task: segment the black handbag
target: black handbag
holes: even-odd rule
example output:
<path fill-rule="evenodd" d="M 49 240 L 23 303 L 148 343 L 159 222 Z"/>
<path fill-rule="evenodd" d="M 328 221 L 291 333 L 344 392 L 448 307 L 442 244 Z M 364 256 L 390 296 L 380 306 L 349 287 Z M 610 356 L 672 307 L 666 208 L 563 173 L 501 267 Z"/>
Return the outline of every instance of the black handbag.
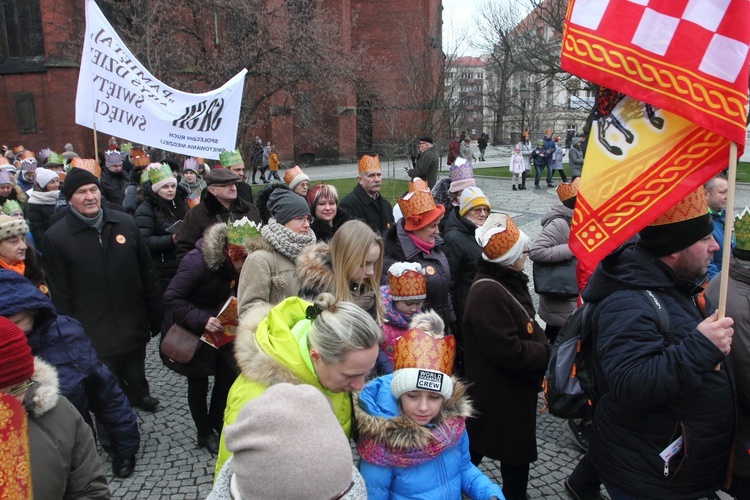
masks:
<path fill-rule="evenodd" d="M 201 343 L 200 337 L 194 334 L 175 322 L 164 336 L 161 342 L 160 349 L 162 354 L 171 360 L 178 363 L 186 364 L 191 362 Z"/>
<path fill-rule="evenodd" d="M 576 277 L 577 259 L 574 258 L 563 261 L 551 263 L 533 261 L 533 273 L 534 289 L 537 294 L 561 299 L 565 298 L 570 299 L 578 296 L 579 292 Z"/>

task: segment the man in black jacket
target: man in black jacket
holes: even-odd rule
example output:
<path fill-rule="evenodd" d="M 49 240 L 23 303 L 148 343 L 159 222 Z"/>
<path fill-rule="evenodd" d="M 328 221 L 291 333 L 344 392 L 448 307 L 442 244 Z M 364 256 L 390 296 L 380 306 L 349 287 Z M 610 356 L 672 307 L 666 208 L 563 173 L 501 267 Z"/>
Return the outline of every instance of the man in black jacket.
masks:
<path fill-rule="evenodd" d="M 719 319 L 703 306 L 696 281 L 703 278 L 713 253 L 719 248 L 711 234 L 713 229 L 703 189 L 699 187 L 640 232 L 639 242 L 624 245 L 605 258 L 593 274 L 582 294 L 583 301 L 596 304 L 592 313 L 597 391 L 600 395 L 595 409 L 588 464 L 593 466 L 612 498 L 696 498 L 710 496 L 720 488 L 727 469 L 735 426 L 735 410 L 730 352 L 733 331 L 731 318 Z M 642 290 L 652 291 L 669 315 L 670 331 L 661 331 L 659 315 Z M 576 471 L 568 482 L 575 483 Z"/>
<path fill-rule="evenodd" d="M 239 220 L 246 216 L 250 221 L 261 223 L 260 213 L 256 206 L 238 197 L 237 182 L 237 175 L 226 168 L 216 168 L 208 173 L 204 179 L 207 185 L 200 203 L 188 212 L 184 219 L 184 224 L 180 232 L 180 238 L 177 244 L 177 257 L 180 261 L 183 256 L 195 247 L 195 243 L 200 239 L 207 228 L 217 223 Z"/>
<path fill-rule="evenodd" d="M 431 190 L 437 182 L 437 175 L 439 167 L 439 160 L 437 152 L 433 144 L 433 139 L 428 136 L 418 138 L 418 143 L 419 155 L 417 156 L 416 165 L 411 169 L 407 169 L 407 175 L 413 179 L 418 177 L 426 181 Z"/>
<path fill-rule="evenodd" d="M 123 171 L 123 160 L 120 152 L 116 150 L 104 152 L 106 168 L 102 170 L 101 181 L 102 193 L 105 199 L 111 203 L 122 206 L 125 195 L 126 189 L 130 184 L 131 180 L 129 174 Z"/>
<path fill-rule="evenodd" d="M 145 373 L 146 346 L 152 335 L 159 332 L 163 315 L 162 290 L 147 247 L 133 218 L 125 213 L 101 207 L 101 194 L 99 180 L 88 171 L 74 167 L 66 177 L 63 193 L 68 201 L 69 211 L 46 232 L 44 258 L 53 302 L 59 314 L 71 316 L 80 321 L 99 357 L 118 379 L 122 388 L 132 405 L 151 411 L 158 410 L 159 401 L 150 395 Z"/>
<path fill-rule="evenodd" d="M 394 222 L 392 206 L 380 193 L 382 174 L 378 155 L 373 156 L 365 155 L 358 162 L 357 186 L 341 200 L 340 205 L 350 216 L 364 221 L 376 232 L 382 236 Z"/>

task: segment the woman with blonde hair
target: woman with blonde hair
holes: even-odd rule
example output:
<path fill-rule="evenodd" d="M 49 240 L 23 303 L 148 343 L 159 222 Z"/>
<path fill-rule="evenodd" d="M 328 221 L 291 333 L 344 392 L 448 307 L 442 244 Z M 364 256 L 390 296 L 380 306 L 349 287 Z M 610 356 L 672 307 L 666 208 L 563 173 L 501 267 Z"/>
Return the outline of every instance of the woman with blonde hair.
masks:
<path fill-rule="evenodd" d="M 383 308 L 379 293 L 379 282 L 383 264 L 383 240 L 365 223 L 359 220 L 352 220 L 343 224 L 328 244 L 324 243 L 309 246 L 302 250 L 297 260 L 296 275 L 300 285 L 299 296 L 311 298 L 322 292 L 332 293 L 338 300 L 355 303 L 367 311 L 379 323 L 383 316 Z"/>

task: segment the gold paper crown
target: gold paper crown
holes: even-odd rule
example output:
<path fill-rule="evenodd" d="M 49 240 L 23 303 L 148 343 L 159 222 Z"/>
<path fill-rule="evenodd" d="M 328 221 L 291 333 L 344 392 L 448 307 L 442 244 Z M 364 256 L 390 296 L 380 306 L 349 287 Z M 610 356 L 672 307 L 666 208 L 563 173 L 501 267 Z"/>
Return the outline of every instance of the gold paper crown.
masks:
<path fill-rule="evenodd" d="M 151 162 L 151 161 L 148 155 L 145 151 L 141 149 L 134 148 L 130 150 L 130 156 L 132 164 L 136 168 L 144 168 L 148 166 Z"/>
<path fill-rule="evenodd" d="M 408 329 L 406 334 L 396 340 L 394 355 L 394 371 L 407 368 L 413 368 L 438 371 L 449 376 L 452 374 L 453 364 L 455 355 L 456 341 L 454 336 L 434 337 L 416 328 Z"/>
<path fill-rule="evenodd" d="M 556 189 L 557 194 L 560 201 L 562 202 L 571 198 L 577 196 L 579 184 L 579 176 L 570 183 L 559 184 Z"/>
<path fill-rule="evenodd" d="M 80 168 L 88 171 L 94 175 L 98 180 L 101 176 L 101 168 L 94 159 L 83 159 L 79 157 L 74 157 L 70 163 L 70 168 Z"/>
<path fill-rule="evenodd" d="M 250 221 L 246 216 L 235 222 L 227 221 L 227 240 L 229 244 L 238 245 L 243 245 L 247 239 L 260 237 L 260 232 L 261 224 Z"/>
<path fill-rule="evenodd" d="M 734 228 L 734 235 L 736 242 L 736 248 L 743 250 L 750 250 L 750 209 L 747 206 L 740 214 L 735 217 Z"/>
<path fill-rule="evenodd" d="M 701 186 L 683 198 L 675 205 L 654 220 L 649 226 L 659 226 L 679 222 L 696 218 L 707 214 L 708 212 L 706 193 L 704 188 Z"/>
<path fill-rule="evenodd" d="M 13 148 L 13 153 L 17 155 L 17 154 L 22 152 L 25 151 L 25 147 L 23 145 L 19 145 L 14 147 Z"/>
<path fill-rule="evenodd" d="M 293 168 L 287 169 L 285 173 L 283 178 L 284 182 L 288 185 L 292 182 L 293 179 L 299 175 L 303 174 L 303 173 L 300 167 L 295 165 Z"/>
<path fill-rule="evenodd" d="M 392 300 L 399 301 L 424 300 L 426 297 L 426 280 L 424 272 L 420 267 L 420 271 L 409 269 L 405 270 L 399 274 L 393 274 L 390 268 L 388 271 L 388 283 Z"/>
<path fill-rule="evenodd" d="M 231 151 L 223 150 L 220 154 L 220 162 L 223 167 L 229 167 L 237 164 L 244 163 L 241 154 L 239 150 L 236 149 Z"/>
<path fill-rule="evenodd" d="M 28 150 L 24 150 L 21 154 L 19 158 L 20 160 L 35 159 L 35 155 L 33 151 Z"/>
<path fill-rule="evenodd" d="M 363 155 L 358 162 L 358 172 L 363 173 L 369 171 L 381 171 L 381 168 L 379 159 L 379 155 L 372 156 L 370 155 Z"/>
<path fill-rule="evenodd" d="M 505 230 L 501 232 L 492 235 L 487 243 L 483 246 L 483 251 L 488 258 L 492 260 L 499 258 L 509 251 L 518 241 L 520 236 L 520 231 L 508 214 L 501 214 L 505 216 Z M 485 224 L 491 221 L 488 219 Z"/>
<path fill-rule="evenodd" d="M 417 215 L 433 210 L 435 207 L 434 199 L 429 191 L 420 191 L 409 192 L 404 198 L 398 199 L 398 204 L 405 219 Z"/>
<path fill-rule="evenodd" d="M 430 191 L 428 183 L 420 178 L 416 177 L 412 180 L 414 181 L 409 182 L 408 188 L 409 192 L 422 191 Z"/>

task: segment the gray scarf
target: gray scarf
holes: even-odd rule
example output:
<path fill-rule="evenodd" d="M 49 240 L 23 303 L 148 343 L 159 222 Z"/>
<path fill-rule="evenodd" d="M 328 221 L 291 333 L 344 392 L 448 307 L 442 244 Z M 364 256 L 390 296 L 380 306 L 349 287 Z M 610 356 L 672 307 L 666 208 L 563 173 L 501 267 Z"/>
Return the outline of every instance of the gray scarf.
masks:
<path fill-rule="evenodd" d="M 294 263 L 298 255 L 305 246 L 316 243 L 316 238 L 315 233 L 310 229 L 307 234 L 299 234 L 276 222 L 276 219 L 270 218 L 267 225 L 261 228 L 261 236 L 266 240 L 279 252 L 287 257 Z"/>
<path fill-rule="evenodd" d="M 100 235 L 103 227 L 103 209 L 100 209 L 95 217 L 91 218 L 85 216 L 80 213 L 74 209 L 72 205 L 68 204 L 69 208 L 71 212 L 88 226 L 94 228 Z"/>

